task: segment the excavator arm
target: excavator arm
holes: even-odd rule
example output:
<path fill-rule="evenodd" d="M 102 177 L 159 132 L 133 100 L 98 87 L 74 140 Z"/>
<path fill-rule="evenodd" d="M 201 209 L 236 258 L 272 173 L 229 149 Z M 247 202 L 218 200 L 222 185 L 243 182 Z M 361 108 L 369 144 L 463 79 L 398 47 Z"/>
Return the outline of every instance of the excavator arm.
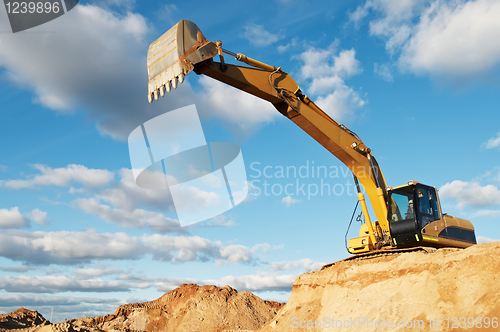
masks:
<path fill-rule="evenodd" d="M 389 226 L 387 219 L 387 201 L 386 182 L 378 164 L 371 152 L 356 134 L 343 125 L 338 123 L 316 105 L 310 98 L 303 94 L 299 86 L 292 77 L 280 68 L 268 65 L 240 54 L 236 54 L 223 49 L 221 41 L 209 42 L 193 22 L 186 20 L 182 20 L 149 46 L 148 57 L 149 92 L 147 97 L 150 103 L 169 92 L 184 80 L 184 76 L 195 70 L 198 75 L 205 75 L 272 103 L 277 110 L 292 121 L 346 165 L 353 172 L 366 223 L 369 241 L 364 240 L 362 251 L 377 249 L 390 243 Z M 362 185 L 371 203 L 378 222 L 372 224 L 359 183 Z M 234 65 L 225 63 L 224 54 L 231 56 L 249 66 Z M 218 55 L 220 62 L 212 60 Z"/>
<path fill-rule="evenodd" d="M 282 114 L 288 118 L 340 160 L 350 169 L 357 180 L 364 188 L 371 202 L 379 224 L 382 229 L 388 233 L 386 198 L 384 194 L 386 186 L 385 180 L 378 164 L 371 152 L 356 134 L 343 125 L 338 123 L 322 110 L 308 97 L 302 93 L 297 83 L 283 70 L 275 68 L 263 69 L 227 64 L 221 62 L 205 61 L 194 66 L 194 71 L 198 74 L 203 74 L 270 102 Z M 369 233 L 373 234 L 371 241 L 373 245 L 381 241 L 376 238 L 374 230 L 369 229 Z M 364 210 L 365 219 L 369 220 L 368 211 Z"/>

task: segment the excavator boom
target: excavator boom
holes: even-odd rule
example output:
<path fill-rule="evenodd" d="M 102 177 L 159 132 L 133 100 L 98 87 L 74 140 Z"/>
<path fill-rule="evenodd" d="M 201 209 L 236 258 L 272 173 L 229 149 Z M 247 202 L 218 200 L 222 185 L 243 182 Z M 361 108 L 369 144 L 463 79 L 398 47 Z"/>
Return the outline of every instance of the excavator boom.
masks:
<path fill-rule="evenodd" d="M 399 246 L 396 239 L 391 236 L 391 227 L 387 209 L 396 205 L 390 198 L 385 179 L 376 160 L 369 149 L 356 134 L 343 125 L 338 123 L 316 105 L 310 98 L 303 94 L 298 84 L 283 70 L 250 58 L 242 54 L 236 54 L 223 49 L 221 41 L 209 42 L 193 22 L 183 19 L 148 47 L 148 70 L 149 80 L 148 99 L 150 103 L 156 100 L 184 80 L 184 76 L 193 71 L 208 76 L 272 103 L 277 110 L 292 121 L 346 165 L 352 171 L 358 190 L 358 198 L 361 204 L 366 223 L 363 226 L 359 238 L 349 240 L 349 252 L 360 253 L 390 247 Z M 412 224 L 404 227 L 392 227 L 399 236 L 399 240 L 408 238 L 412 241 L 421 241 L 418 245 L 422 245 L 423 237 L 413 233 Z M 370 201 L 377 219 L 376 223 L 370 220 L 364 197 L 358 182 L 362 185 Z M 237 60 L 251 66 L 243 66 L 224 63 L 224 54 L 232 56 Z M 421 228 L 415 218 L 415 228 L 419 232 Z M 213 58 L 218 55 L 221 62 L 215 62 Z M 404 235 L 400 232 L 411 232 Z M 437 244 L 429 242 L 433 247 Z"/>

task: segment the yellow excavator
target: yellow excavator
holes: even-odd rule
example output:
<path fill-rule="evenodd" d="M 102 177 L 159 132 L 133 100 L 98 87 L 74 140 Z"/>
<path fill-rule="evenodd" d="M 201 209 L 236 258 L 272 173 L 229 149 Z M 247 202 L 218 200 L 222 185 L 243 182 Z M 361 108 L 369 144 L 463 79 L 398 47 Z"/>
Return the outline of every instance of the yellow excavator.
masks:
<path fill-rule="evenodd" d="M 318 107 L 310 98 L 303 94 L 298 84 L 282 69 L 258 61 L 241 54 L 237 54 L 224 49 L 220 41 L 212 42 L 206 39 L 196 24 L 188 20 L 182 20 L 149 46 L 147 61 L 149 81 L 148 90 L 148 99 L 150 103 L 162 97 L 183 82 L 186 75 L 193 71 L 199 75 L 205 75 L 272 103 L 277 110 L 296 124 L 348 167 L 353 174 L 364 219 L 358 237 L 349 240 L 347 246 L 350 254 L 358 254 L 381 250 L 420 247 L 454 247 L 463 248 L 476 244 L 474 228 L 470 221 L 442 213 L 436 188 L 413 181 L 398 187 L 388 187 L 381 170 L 371 151 L 355 133 L 342 124 L 338 123 Z M 371 221 L 362 187 L 368 196 L 377 220 Z M 224 55 L 230 56 L 249 66 L 234 65 L 225 62 Z M 220 62 L 213 61 L 217 55 Z"/>

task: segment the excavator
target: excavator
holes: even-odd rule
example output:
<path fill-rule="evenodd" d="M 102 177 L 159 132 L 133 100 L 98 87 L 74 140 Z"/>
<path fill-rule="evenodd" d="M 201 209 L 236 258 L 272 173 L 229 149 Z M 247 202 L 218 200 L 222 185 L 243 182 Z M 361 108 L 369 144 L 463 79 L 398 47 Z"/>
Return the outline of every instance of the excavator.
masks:
<path fill-rule="evenodd" d="M 283 69 L 266 64 L 239 53 L 234 53 L 223 48 L 221 41 L 212 42 L 206 39 L 196 24 L 188 20 L 181 20 L 149 46 L 147 60 L 149 81 L 148 88 L 148 98 L 149 104 L 163 96 L 183 82 L 186 75 L 193 71 L 199 75 L 205 75 L 269 102 L 283 115 L 288 118 L 335 156 L 352 171 L 357 190 L 357 196 L 364 218 L 358 237 L 349 239 L 347 249 L 350 254 L 368 254 L 385 250 L 407 250 L 419 247 L 446 247 L 465 248 L 477 243 L 474 228 L 470 221 L 442 213 L 437 188 L 414 181 L 395 187 L 387 186 L 384 176 L 372 152 L 353 131 L 335 121 L 302 92 L 298 84 Z M 366 192 L 377 220 L 372 222 L 362 188 Z M 225 62 L 225 54 L 247 65 L 233 65 Z M 218 55 L 219 63 L 213 60 Z"/>

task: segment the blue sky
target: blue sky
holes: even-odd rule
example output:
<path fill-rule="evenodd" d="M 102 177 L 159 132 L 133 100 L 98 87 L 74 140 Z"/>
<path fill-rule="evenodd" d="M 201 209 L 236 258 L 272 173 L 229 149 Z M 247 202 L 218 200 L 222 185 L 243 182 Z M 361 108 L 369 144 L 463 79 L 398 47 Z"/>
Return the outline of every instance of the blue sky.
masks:
<path fill-rule="evenodd" d="M 147 103 L 147 46 L 182 18 L 194 21 L 209 40 L 222 40 L 224 48 L 284 69 L 328 114 L 358 134 L 377 158 L 389 185 L 398 186 L 412 179 L 439 188 L 443 212 L 473 221 L 480 242 L 500 240 L 500 128 L 499 124 L 500 80 L 500 4 L 496 1 L 314 1 L 284 0 L 254 1 L 251 5 L 236 1 L 145 2 L 108 0 L 82 2 L 64 16 L 32 29 L 12 35 L 4 7 L 0 8 L 0 219 L 0 314 L 25 306 L 55 320 L 112 313 L 122 303 L 152 300 L 185 282 L 231 286 L 239 290 L 249 290 L 265 299 L 287 301 L 295 276 L 348 256 L 343 238 L 356 201 L 352 177 L 338 160 L 265 102 L 192 72 L 178 89 L 151 105 Z M 145 191 L 134 184 L 126 139 L 134 128 L 158 115 L 193 103 L 197 106 L 207 141 L 234 142 L 241 147 L 247 174 L 254 186 L 247 200 L 218 217 L 181 229 L 170 197 L 163 192 Z M 303 174 L 283 176 L 278 171 L 287 168 L 303 169 Z M 319 166 L 328 168 L 328 175 L 311 175 Z M 314 193 L 323 183 L 335 192 Z M 355 223 L 349 237 L 356 237 L 360 225 Z M 287 185 L 295 190 L 279 192 Z"/>

